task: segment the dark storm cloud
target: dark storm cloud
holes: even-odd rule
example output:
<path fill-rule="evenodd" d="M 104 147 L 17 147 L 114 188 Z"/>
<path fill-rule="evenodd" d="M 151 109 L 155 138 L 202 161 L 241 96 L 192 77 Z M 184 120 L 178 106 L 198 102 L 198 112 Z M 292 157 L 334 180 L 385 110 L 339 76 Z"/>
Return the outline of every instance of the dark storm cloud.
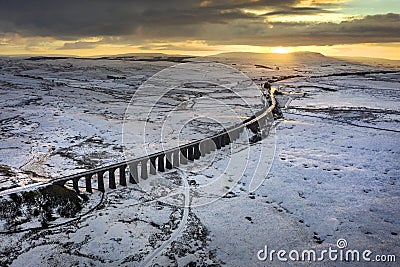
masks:
<path fill-rule="evenodd" d="M 263 16 L 285 15 L 310 15 L 324 13 L 333 13 L 332 11 L 328 11 L 320 8 L 312 7 L 289 7 L 289 8 L 278 10 L 270 12 L 263 14 Z"/>
<path fill-rule="evenodd" d="M 302 27 L 296 26 L 292 27 L 292 35 L 297 37 L 299 41 L 292 40 L 291 42 L 298 45 L 307 44 L 328 44 L 326 45 L 360 43 L 371 42 L 400 42 L 400 33 L 399 29 L 400 21 L 400 14 L 391 14 L 379 15 L 375 15 L 367 16 L 363 18 L 349 21 L 345 21 L 338 24 L 334 23 L 322 23 L 314 25 L 305 25 Z M 277 26 L 277 29 L 285 29 L 289 27 L 284 24 Z"/>
<path fill-rule="evenodd" d="M 259 9 L 263 9 L 267 7 L 274 7 L 291 6 L 301 1 L 297 0 L 264 0 L 252 1 L 244 0 L 246 1 L 240 0 L 224 0 L 222 1 L 200 1 L 200 3 L 203 2 L 210 2 L 210 4 L 206 6 L 213 9 L 216 9 L 223 10 L 236 8 Z"/>
<path fill-rule="evenodd" d="M 61 47 L 57 49 L 62 50 L 66 50 L 83 49 L 87 49 L 94 48 L 100 43 L 98 42 L 89 42 L 79 41 L 77 42 L 70 42 L 66 43 Z"/>
<path fill-rule="evenodd" d="M 0 33 L 17 33 L 23 36 L 48 36 L 63 40 L 70 40 L 61 49 L 92 48 L 99 44 L 113 43 L 131 45 L 144 45 L 149 42 L 166 42 L 192 40 L 204 40 L 210 44 L 239 44 L 268 46 L 281 45 L 308 45 L 343 44 L 365 42 L 394 42 L 400 40 L 398 28 L 400 19 L 398 14 L 392 14 L 369 16 L 362 19 L 338 23 L 303 23 L 267 22 L 271 16 L 288 16 L 321 14 L 330 12 L 320 8 L 331 4 L 327 1 L 317 1 L 321 6 L 305 7 L 296 7 L 300 0 L 264 0 L 254 1 L 232 0 L 209 1 L 197 0 L 139 0 L 135 1 L 121 0 L 117 1 L 101 0 L 71 0 L 67 1 L 49 0 L 0 0 Z M 102 40 L 98 42 L 75 42 L 78 38 L 101 36 Z M 247 10 L 272 10 L 267 13 L 259 16 L 253 13 L 247 12 Z M 337 0 L 331 3 L 336 4 Z"/>
<path fill-rule="evenodd" d="M 264 24 L 255 22 L 244 25 L 230 25 L 229 32 L 225 26 L 215 27 L 209 30 L 207 40 L 210 40 L 209 44 L 228 44 L 232 43 L 246 45 L 272 46 L 283 45 L 291 46 L 312 45 L 326 45 L 374 42 L 382 43 L 387 42 L 400 42 L 400 31 L 398 31 L 400 19 L 400 14 L 387 14 L 383 15 L 375 15 L 367 16 L 363 18 L 339 23 L 317 23 L 295 22 L 278 22 L 268 23 L 269 27 Z"/>
<path fill-rule="evenodd" d="M 297 2 L 292 0 L 281 1 L 277 0 L 271 0 L 254 2 L 225 0 L 209 6 L 200 7 L 202 1 L 196 0 L 137 0 L 133 1 L 123 0 L 118 1 L 102 0 L 70 0 L 66 1 L 50 0 L 40 0 L 36 1 L 28 0 L 0 0 L 0 32 L 17 32 L 26 36 L 53 36 L 63 38 L 105 35 L 120 35 L 131 34 L 139 31 L 144 27 L 166 27 L 180 25 L 195 25 L 205 23 L 226 23 L 232 20 L 243 18 L 251 19 L 255 16 L 239 10 L 239 8 L 259 8 L 265 6 L 276 6 L 289 5 Z"/>

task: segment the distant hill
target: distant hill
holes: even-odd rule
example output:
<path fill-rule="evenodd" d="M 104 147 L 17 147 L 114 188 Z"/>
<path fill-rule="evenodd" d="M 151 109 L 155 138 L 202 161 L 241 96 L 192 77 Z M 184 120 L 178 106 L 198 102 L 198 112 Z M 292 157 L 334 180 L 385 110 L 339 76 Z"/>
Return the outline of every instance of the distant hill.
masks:
<path fill-rule="evenodd" d="M 333 58 L 335 58 L 346 61 L 359 64 L 376 66 L 395 67 L 400 67 L 400 60 L 394 60 L 379 58 L 358 57 L 357 57 L 340 56 L 336 57 Z"/>
<path fill-rule="evenodd" d="M 350 63 L 350 64 L 363 65 L 377 66 L 393 68 L 400 68 L 400 60 L 393 60 L 377 58 L 355 57 L 338 57 L 326 56 L 320 53 L 312 52 L 295 52 L 286 54 L 266 53 L 238 52 L 228 52 L 205 57 L 211 60 L 220 60 L 228 62 L 232 62 L 236 61 L 247 62 L 253 64 L 290 64 L 315 64 L 323 66 L 333 64 L 339 64 L 344 65 Z"/>
<path fill-rule="evenodd" d="M 44 60 L 57 60 L 64 59 L 99 60 L 112 60 L 135 61 L 166 61 L 175 62 L 177 63 L 186 62 L 190 59 L 195 58 L 195 56 L 179 55 L 166 54 L 158 53 L 131 53 L 127 54 L 110 55 L 98 56 L 83 57 L 75 56 L 48 56 L 50 55 L 42 56 L 38 56 L 20 57 L 29 60 L 35 61 Z"/>
<path fill-rule="evenodd" d="M 230 52 L 226 53 L 220 53 L 209 57 L 223 58 L 242 59 L 248 59 L 254 61 L 254 60 L 259 61 L 259 60 L 266 61 L 266 60 L 271 61 L 293 61 L 297 62 L 302 61 L 325 61 L 329 58 L 320 53 L 310 52 L 295 52 L 286 54 L 268 53 L 263 53 L 241 52 Z"/>
<path fill-rule="evenodd" d="M 109 56 L 96 57 L 96 59 L 122 60 L 131 61 L 167 61 L 174 62 L 178 63 L 185 62 L 189 59 L 193 58 L 196 56 L 180 55 L 167 54 L 159 53 L 131 53 L 127 54 L 121 54 L 117 55 Z"/>
<path fill-rule="evenodd" d="M 305 52 L 294 52 L 286 54 L 268 53 L 238 52 L 226 52 L 208 56 L 200 57 L 188 55 L 153 53 L 133 53 L 101 56 L 83 57 L 64 55 L 28 56 L 29 55 L 20 55 L 12 57 L 25 58 L 29 60 L 53 60 L 70 58 L 100 60 L 98 59 L 109 60 L 140 61 L 167 61 L 179 63 L 194 61 L 216 61 L 234 63 L 239 62 L 257 65 L 272 64 L 287 64 L 291 65 L 306 64 L 318 64 L 322 66 L 332 64 L 345 64 L 349 63 L 359 65 L 365 65 L 386 67 L 393 68 L 400 68 L 400 60 L 393 60 L 378 58 L 356 57 L 334 56 L 326 56 L 320 53 L 303 51 Z"/>

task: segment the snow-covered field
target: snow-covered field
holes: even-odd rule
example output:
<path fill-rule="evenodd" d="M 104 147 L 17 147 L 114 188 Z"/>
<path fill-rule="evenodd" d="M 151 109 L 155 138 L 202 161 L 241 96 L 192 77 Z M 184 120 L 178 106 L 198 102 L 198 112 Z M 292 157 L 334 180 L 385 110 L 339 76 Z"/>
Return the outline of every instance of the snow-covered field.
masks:
<path fill-rule="evenodd" d="M 371 250 L 374 254 L 394 254 L 400 257 L 400 203 L 399 170 L 400 112 L 399 108 L 400 72 L 386 72 L 400 69 L 399 62 L 379 62 L 368 65 L 330 58 L 310 53 L 301 53 L 288 56 L 265 56 L 246 54 L 226 54 L 213 58 L 189 60 L 202 62 L 217 61 L 244 72 L 257 84 L 269 80 L 285 95 L 277 100 L 290 99 L 282 109 L 284 118 L 277 120 L 273 131 L 261 142 L 246 145 L 246 135 L 230 146 L 181 168 L 168 171 L 162 175 L 169 183 L 149 194 L 136 184 L 109 190 L 103 195 L 97 191 L 83 203 L 83 209 L 72 218 L 58 218 L 50 222 L 51 228 L 4 235 L 0 250 L 1 265 L 22 266 L 132 266 L 159 264 L 163 266 L 219 266 L 239 266 L 288 265 L 275 259 L 272 263 L 257 260 L 257 252 L 267 245 L 270 250 L 314 249 L 318 251 L 336 247 L 337 239 L 346 238 L 349 249 Z M 99 59 L 30 59 L 0 58 L 0 119 L 1 123 L 0 150 L 0 186 L 4 189 L 62 176 L 121 161 L 124 157 L 122 132 L 125 112 L 133 94 L 144 82 L 159 71 L 177 64 L 169 60 L 145 61 Z M 240 118 L 250 117 L 261 105 L 260 92 L 254 87 L 243 97 L 250 105 L 242 105 L 242 98 L 230 99 L 229 93 L 203 83 L 193 83 L 187 90 L 167 95 L 148 123 L 149 130 L 143 144 L 133 133 L 130 145 L 137 146 L 135 156 L 167 146 L 203 137 Z M 164 135 L 158 135 L 164 113 L 170 113 L 176 103 L 185 103 L 184 109 L 173 112 L 173 119 Z M 189 94 L 205 89 L 212 100 L 220 99 L 225 105 L 208 105 L 200 99 L 205 95 Z M 231 73 L 224 73 L 219 82 L 226 87 L 240 85 Z M 130 120 L 133 128 L 147 118 L 135 107 Z M 40 219 L 30 218 L 17 226 L 23 229 L 40 226 Z M 189 181 L 191 188 L 172 195 L 165 193 Z M 225 177 L 211 189 L 202 186 L 216 177 Z M 346 263 L 325 260 L 314 265 L 340 266 Z M 253 178 L 262 183 L 256 191 L 248 190 Z M 2 221 L 2 232 L 15 230 Z M 226 111 L 226 104 L 235 111 Z M 306 261 L 296 265 L 308 265 Z"/>

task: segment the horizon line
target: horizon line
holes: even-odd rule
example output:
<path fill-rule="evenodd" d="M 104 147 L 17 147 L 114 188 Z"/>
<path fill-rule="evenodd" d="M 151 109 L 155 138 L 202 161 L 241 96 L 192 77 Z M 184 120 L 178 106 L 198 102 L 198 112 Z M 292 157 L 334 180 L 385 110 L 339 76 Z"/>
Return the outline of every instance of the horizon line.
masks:
<path fill-rule="evenodd" d="M 309 53 L 315 54 L 319 54 L 325 57 L 336 58 L 348 58 L 371 59 L 376 59 L 394 61 L 400 61 L 400 59 L 393 59 L 385 57 L 378 57 L 356 56 L 340 55 L 334 56 L 325 54 L 320 52 L 316 52 L 312 51 L 303 50 L 301 51 L 292 51 L 285 53 L 268 52 L 232 51 L 224 51 L 217 53 L 211 53 L 207 55 L 182 54 L 178 53 L 160 52 L 136 52 L 128 53 L 106 54 L 102 54 L 86 56 L 82 56 L 75 54 L 63 54 L 53 53 L 45 54 L 47 53 L 38 54 L 27 54 L 23 53 L 19 54 L 0 54 L 0 57 L 60 57 L 88 59 L 103 57 L 111 57 L 135 55 L 158 55 L 173 56 L 190 57 L 197 58 L 217 56 L 222 54 L 226 54 L 230 53 L 235 54 L 256 54 L 275 55 L 279 55 L 283 56 L 292 54 Z"/>

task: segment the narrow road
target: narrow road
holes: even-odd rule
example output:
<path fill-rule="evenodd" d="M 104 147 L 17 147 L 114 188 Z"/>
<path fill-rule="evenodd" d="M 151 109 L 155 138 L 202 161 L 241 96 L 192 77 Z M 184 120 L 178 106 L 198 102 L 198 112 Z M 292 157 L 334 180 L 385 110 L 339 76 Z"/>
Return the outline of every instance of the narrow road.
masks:
<path fill-rule="evenodd" d="M 182 218 L 178 227 L 172 234 L 170 238 L 162 244 L 145 258 L 140 264 L 139 266 L 151 266 L 152 261 L 162 254 L 165 249 L 174 241 L 180 236 L 184 229 L 186 225 L 189 213 L 190 205 L 190 190 L 186 175 L 184 171 L 181 171 L 182 177 L 182 183 L 184 187 L 184 209 Z"/>

